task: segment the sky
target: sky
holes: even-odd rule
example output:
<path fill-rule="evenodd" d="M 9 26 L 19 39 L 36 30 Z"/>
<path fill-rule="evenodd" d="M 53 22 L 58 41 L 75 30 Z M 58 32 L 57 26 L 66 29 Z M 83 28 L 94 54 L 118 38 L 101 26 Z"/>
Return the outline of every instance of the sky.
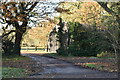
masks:
<path fill-rule="evenodd" d="M 54 2 L 55 0 L 53 2 L 49 1 L 45 2 L 47 1 L 41 2 L 39 2 L 36 6 L 33 11 L 35 11 L 39 14 L 36 16 L 34 17 L 36 18 L 32 17 L 30 18 L 38 23 L 41 21 L 43 21 L 46 16 L 52 19 L 54 19 L 54 17 L 59 16 L 59 14 L 56 10 L 55 12 L 55 9 L 58 5 L 59 2 L 55 1 L 57 2 Z M 33 25 L 31 26 L 35 25 L 31 22 L 28 23 L 30 23 L 29 26 L 30 26 Z"/>
<path fill-rule="evenodd" d="M 48 1 L 42 1 L 39 3 L 37 5 L 34 9 L 34 11 L 37 11 L 35 12 L 40 13 L 36 16 L 34 17 L 36 18 L 32 17 L 30 19 L 38 23 L 43 20 L 44 20 L 44 18 L 46 15 L 46 13 L 48 17 L 52 19 L 54 19 L 55 16 L 59 16 L 59 12 L 58 14 L 54 9 L 58 6 L 59 0 L 53 0 L 55 1 L 50 0 Z M 33 27 L 34 23 L 30 21 L 29 22 L 28 26 Z M 2 24 L 0 24 L 0 30 L 2 28 Z"/>

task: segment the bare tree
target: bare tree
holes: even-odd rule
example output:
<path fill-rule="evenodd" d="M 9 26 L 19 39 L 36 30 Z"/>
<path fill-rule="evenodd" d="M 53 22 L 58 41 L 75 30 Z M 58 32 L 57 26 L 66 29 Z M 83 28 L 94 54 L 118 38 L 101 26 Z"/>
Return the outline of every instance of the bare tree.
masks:
<path fill-rule="evenodd" d="M 110 35 L 114 36 L 113 39 L 114 39 L 115 45 L 112 46 L 114 47 L 116 53 L 117 53 L 117 59 L 118 59 L 118 76 L 120 80 L 120 65 L 119 62 L 120 62 L 120 7 L 119 6 L 120 5 L 120 1 L 119 2 L 111 2 L 111 3 L 110 2 L 97 2 L 98 4 L 101 5 L 101 6 L 104 10 L 107 11 L 109 14 L 111 14 L 116 20 L 117 23 L 118 23 L 118 29 L 117 29 L 118 32 L 117 32 L 117 36 L 114 36 L 113 34 L 110 33 Z M 118 6 L 116 7 L 116 10 L 111 9 L 111 7 L 109 7 L 110 4 L 113 4 L 111 6 Z M 115 38 L 114 38 L 115 37 Z"/>

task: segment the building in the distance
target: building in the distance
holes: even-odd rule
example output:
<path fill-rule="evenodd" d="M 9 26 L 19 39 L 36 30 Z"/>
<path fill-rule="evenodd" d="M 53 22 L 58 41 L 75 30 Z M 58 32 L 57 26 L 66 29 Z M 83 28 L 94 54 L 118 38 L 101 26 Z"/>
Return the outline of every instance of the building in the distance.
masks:
<path fill-rule="evenodd" d="M 60 26 L 58 23 L 57 25 L 55 25 L 51 31 L 50 31 L 48 39 L 47 50 L 49 52 L 56 52 L 56 50 L 60 47 L 59 43 L 58 39 L 59 41 L 58 37 L 58 33 Z M 67 47 L 68 41 L 68 30 L 67 23 L 65 22 L 63 22 L 64 27 L 63 28 L 63 34 L 65 34 L 61 36 L 64 37 L 62 39 L 64 44 L 63 45 Z"/>

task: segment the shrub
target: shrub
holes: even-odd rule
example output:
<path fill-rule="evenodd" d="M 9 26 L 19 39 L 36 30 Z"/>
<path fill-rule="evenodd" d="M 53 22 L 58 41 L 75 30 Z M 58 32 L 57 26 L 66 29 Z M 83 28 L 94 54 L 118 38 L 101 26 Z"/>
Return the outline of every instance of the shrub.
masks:
<path fill-rule="evenodd" d="M 101 57 L 99 58 L 104 57 L 115 57 L 115 54 L 105 51 L 106 52 L 102 52 L 99 54 L 97 54 L 97 57 Z"/>
<path fill-rule="evenodd" d="M 67 51 L 68 50 L 65 50 L 61 48 L 60 47 L 57 51 L 58 55 L 67 56 L 69 55 Z"/>

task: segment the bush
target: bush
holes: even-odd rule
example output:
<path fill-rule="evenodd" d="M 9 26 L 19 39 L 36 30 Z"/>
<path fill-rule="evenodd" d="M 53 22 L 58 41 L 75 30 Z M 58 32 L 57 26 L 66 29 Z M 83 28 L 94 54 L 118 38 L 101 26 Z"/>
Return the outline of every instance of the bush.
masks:
<path fill-rule="evenodd" d="M 67 51 L 68 50 L 65 50 L 61 48 L 60 47 L 57 51 L 58 55 L 67 56 L 69 55 Z"/>
<path fill-rule="evenodd" d="M 111 53 L 106 51 L 107 52 L 102 52 L 99 54 L 97 54 L 97 57 L 101 57 L 99 58 L 104 57 L 115 57 L 115 54 Z"/>
<path fill-rule="evenodd" d="M 107 33 L 107 29 L 106 31 L 104 30 L 100 30 L 96 28 L 98 27 L 94 26 L 92 26 L 86 27 L 88 26 L 83 26 L 83 25 L 77 22 L 70 22 L 68 23 L 69 29 L 69 33 L 70 37 L 69 35 L 70 42 L 67 48 L 67 50 L 63 49 L 62 50 L 60 46 L 60 50 L 59 48 L 58 53 L 60 53 L 60 55 L 68 55 L 79 56 L 83 56 L 87 57 L 94 56 L 96 57 L 98 53 L 101 53 L 107 51 L 113 53 L 114 53 L 114 51 L 111 40 L 108 39 L 109 37 Z M 111 53 L 110 55 L 112 55 Z"/>

